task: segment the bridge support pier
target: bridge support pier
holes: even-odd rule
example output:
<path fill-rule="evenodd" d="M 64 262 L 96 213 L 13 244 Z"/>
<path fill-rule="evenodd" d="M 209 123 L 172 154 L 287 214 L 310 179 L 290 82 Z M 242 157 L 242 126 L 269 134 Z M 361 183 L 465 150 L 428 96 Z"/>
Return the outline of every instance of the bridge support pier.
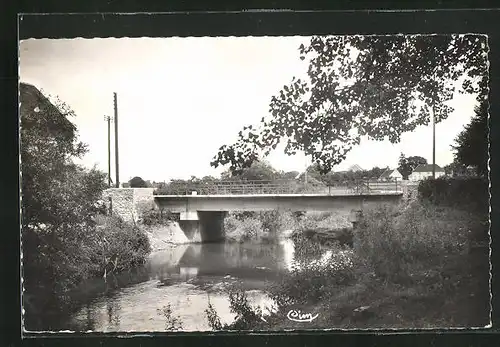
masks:
<path fill-rule="evenodd" d="M 221 211 L 199 211 L 195 212 L 184 212 L 180 214 L 179 225 L 191 242 L 215 242 L 224 240 L 225 236 L 224 227 L 224 219 L 227 212 Z"/>

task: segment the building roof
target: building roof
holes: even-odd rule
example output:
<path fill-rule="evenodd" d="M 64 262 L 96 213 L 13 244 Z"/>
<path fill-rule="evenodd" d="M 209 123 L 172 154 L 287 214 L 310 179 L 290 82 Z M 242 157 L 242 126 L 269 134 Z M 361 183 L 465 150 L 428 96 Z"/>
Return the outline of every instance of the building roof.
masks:
<path fill-rule="evenodd" d="M 413 170 L 412 174 L 414 172 L 432 172 L 433 170 L 433 165 L 431 164 L 420 164 Z M 444 171 L 439 165 L 435 164 L 435 171 L 438 172 L 444 172 Z"/>
<path fill-rule="evenodd" d="M 380 176 L 379 178 L 388 178 L 395 172 L 399 173 L 401 176 L 401 174 L 398 169 L 393 169 L 387 168 Z"/>
<path fill-rule="evenodd" d="M 55 133 L 59 136 L 73 137 L 77 127 L 71 122 L 67 118 L 56 105 L 55 105 L 38 89 L 32 85 L 20 81 L 19 88 L 20 110 L 21 121 L 24 126 L 36 119 L 51 133 Z"/>
<path fill-rule="evenodd" d="M 379 178 L 388 178 L 392 172 L 394 170 L 387 168 L 380 176 Z"/>
<path fill-rule="evenodd" d="M 363 171 L 363 170 L 359 165 L 355 164 L 351 166 L 350 166 L 348 170 L 346 171 L 351 171 L 355 172 L 359 171 Z"/>

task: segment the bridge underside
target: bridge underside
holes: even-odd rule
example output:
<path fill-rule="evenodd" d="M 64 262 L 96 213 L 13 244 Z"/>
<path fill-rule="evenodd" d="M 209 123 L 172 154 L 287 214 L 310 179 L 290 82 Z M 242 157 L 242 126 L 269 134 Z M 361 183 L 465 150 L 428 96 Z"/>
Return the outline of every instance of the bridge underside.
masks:
<path fill-rule="evenodd" d="M 341 213 L 349 215 L 356 211 L 360 211 L 375 208 L 385 204 L 394 205 L 399 203 L 402 196 L 401 193 L 374 195 L 316 195 L 312 194 L 306 195 L 175 195 L 155 195 L 155 202 L 158 207 L 180 215 L 180 225 L 190 240 L 197 242 L 217 241 L 224 238 L 224 217 L 227 211 L 256 211 L 277 210 L 300 211 L 320 211 Z"/>

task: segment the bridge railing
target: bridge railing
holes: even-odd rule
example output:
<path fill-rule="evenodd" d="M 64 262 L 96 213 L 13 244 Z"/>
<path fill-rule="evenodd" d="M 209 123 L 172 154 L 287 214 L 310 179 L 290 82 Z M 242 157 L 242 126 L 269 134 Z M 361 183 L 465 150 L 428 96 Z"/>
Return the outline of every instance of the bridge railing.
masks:
<path fill-rule="evenodd" d="M 335 195 L 348 195 L 357 194 L 362 195 L 389 192 L 397 192 L 402 191 L 402 184 L 396 180 L 388 181 L 361 180 L 338 182 L 333 182 L 329 184 L 324 184 L 312 183 L 306 184 L 294 180 L 254 181 L 227 181 L 203 182 L 173 182 L 162 188 L 155 190 L 155 195 L 234 195 L 257 194 L 304 194 L 311 193 Z"/>

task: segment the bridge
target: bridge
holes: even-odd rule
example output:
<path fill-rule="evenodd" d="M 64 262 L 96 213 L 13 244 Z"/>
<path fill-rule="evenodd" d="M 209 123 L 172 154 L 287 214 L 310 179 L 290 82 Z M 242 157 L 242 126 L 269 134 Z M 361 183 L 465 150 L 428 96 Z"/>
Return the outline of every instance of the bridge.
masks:
<path fill-rule="evenodd" d="M 310 186 L 305 189 L 295 182 L 285 181 L 278 182 L 264 181 L 228 181 L 226 182 L 200 182 L 172 184 L 166 188 L 157 190 L 154 196 L 154 201 L 158 207 L 180 215 L 180 225 L 188 238 L 199 241 L 214 241 L 224 238 L 224 232 L 223 223 L 225 215 L 228 211 L 256 211 L 277 210 L 300 211 L 321 211 L 342 213 L 350 216 L 358 211 L 377 207 L 383 204 L 398 204 L 403 194 L 401 184 L 396 181 L 386 182 L 375 182 L 363 181 L 351 182 L 347 185 L 315 186 Z"/>

